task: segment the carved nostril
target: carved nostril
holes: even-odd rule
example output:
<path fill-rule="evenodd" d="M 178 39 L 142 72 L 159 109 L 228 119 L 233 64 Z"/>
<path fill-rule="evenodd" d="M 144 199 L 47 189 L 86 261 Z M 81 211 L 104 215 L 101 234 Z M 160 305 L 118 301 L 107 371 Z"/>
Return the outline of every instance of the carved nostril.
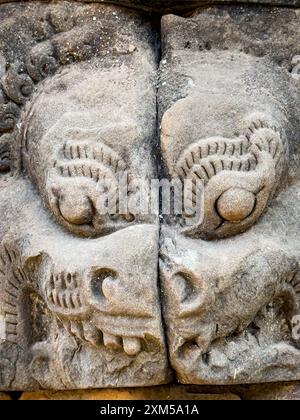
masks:
<path fill-rule="evenodd" d="M 79 225 L 87 224 L 92 222 L 93 216 L 93 208 L 92 204 L 87 196 L 82 192 L 74 190 L 76 191 L 70 191 L 66 194 L 60 196 L 58 205 L 60 210 L 61 214 L 65 220 L 72 224 Z"/>
<path fill-rule="evenodd" d="M 220 216 L 225 220 L 231 222 L 240 222 L 246 219 L 253 211 L 255 207 L 256 200 L 255 195 L 251 192 L 244 189 L 238 188 L 231 188 L 222 194 L 217 203 L 217 209 Z"/>
<path fill-rule="evenodd" d="M 92 296 L 98 300 L 101 299 L 109 299 L 113 294 L 113 284 L 115 279 L 117 275 L 114 271 L 109 269 L 104 268 L 96 271 L 93 276 L 91 282 L 91 290 Z"/>

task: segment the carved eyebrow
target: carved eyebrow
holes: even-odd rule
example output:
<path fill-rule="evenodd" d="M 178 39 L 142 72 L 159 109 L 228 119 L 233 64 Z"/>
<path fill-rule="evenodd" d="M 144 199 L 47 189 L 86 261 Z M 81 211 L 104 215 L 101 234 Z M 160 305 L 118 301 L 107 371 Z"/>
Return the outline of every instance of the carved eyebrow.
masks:
<path fill-rule="evenodd" d="M 82 128 L 84 127 L 74 127 L 69 129 L 65 133 L 65 135 L 71 138 L 75 138 L 80 137 L 79 138 L 87 136 L 98 136 L 98 135 L 102 136 L 108 133 L 115 133 L 117 129 L 117 131 L 127 133 L 125 132 L 136 131 L 138 134 L 138 129 L 137 125 L 133 123 L 131 124 L 127 124 L 120 122 L 113 122 L 106 125 L 97 126 L 89 128 L 88 127 Z M 63 122 L 60 119 L 58 122 L 59 123 Z"/>

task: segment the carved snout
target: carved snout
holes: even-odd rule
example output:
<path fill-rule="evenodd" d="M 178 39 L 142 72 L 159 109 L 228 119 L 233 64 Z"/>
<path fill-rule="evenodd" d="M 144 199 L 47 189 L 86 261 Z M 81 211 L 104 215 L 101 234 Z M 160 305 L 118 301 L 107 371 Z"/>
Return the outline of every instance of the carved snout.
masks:
<path fill-rule="evenodd" d="M 45 296 L 49 309 L 57 315 L 69 332 L 81 340 L 86 341 L 98 347 L 103 345 L 109 349 L 118 351 L 123 350 L 130 356 L 137 355 L 142 350 L 144 333 L 148 322 L 127 312 L 124 302 L 132 296 L 123 296 L 123 302 L 119 303 L 119 312 L 114 304 L 119 298 L 119 276 L 115 270 L 107 268 L 94 268 L 82 274 L 61 272 L 57 274 L 52 273 L 45 284 Z"/>

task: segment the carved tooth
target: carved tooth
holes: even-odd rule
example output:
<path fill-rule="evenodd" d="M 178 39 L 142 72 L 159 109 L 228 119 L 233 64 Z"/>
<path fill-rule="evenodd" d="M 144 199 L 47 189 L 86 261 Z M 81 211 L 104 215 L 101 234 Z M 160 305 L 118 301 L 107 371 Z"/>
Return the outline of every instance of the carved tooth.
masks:
<path fill-rule="evenodd" d="M 60 285 L 61 289 L 65 290 L 66 289 L 66 285 L 65 274 L 64 272 L 62 273 L 61 274 L 60 279 L 61 283 Z"/>
<path fill-rule="evenodd" d="M 84 340 L 83 329 L 81 323 L 75 321 L 71 321 L 70 323 L 70 327 L 71 333 L 72 333 L 76 336 L 82 340 Z"/>
<path fill-rule="evenodd" d="M 83 325 L 83 332 L 85 340 L 89 342 L 93 345 L 95 346 L 99 346 L 101 340 L 100 339 L 101 337 L 99 332 L 94 325 L 93 325 L 89 322 L 84 322 Z"/>
<path fill-rule="evenodd" d="M 80 291 L 77 291 L 76 295 L 76 299 L 78 307 L 80 308 L 82 307 L 82 303 L 80 293 Z"/>
<path fill-rule="evenodd" d="M 63 308 L 68 309 L 69 309 L 67 298 L 67 293 L 65 292 L 63 293 L 62 293 L 61 297 L 61 301 Z"/>
<path fill-rule="evenodd" d="M 69 272 L 67 275 L 66 284 L 66 286 L 68 290 L 72 290 L 73 289 L 72 284 L 72 276 Z"/>
<path fill-rule="evenodd" d="M 121 348 L 121 339 L 118 337 L 110 334 L 104 333 L 103 334 L 103 340 L 104 346 L 113 350 L 117 350 Z"/>
<path fill-rule="evenodd" d="M 73 279 L 73 287 L 76 288 L 78 287 L 77 276 L 76 272 L 72 277 Z"/>
<path fill-rule="evenodd" d="M 123 344 L 124 350 L 128 355 L 133 356 L 137 355 L 141 350 L 141 340 L 138 338 L 131 338 L 125 337 L 127 338 L 123 338 Z"/>
<path fill-rule="evenodd" d="M 57 304 L 58 306 L 58 298 L 57 291 L 54 289 L 53 288 L 52 295 L 52 300 L 56 306 Z"/>
<path fill-rule="evenodd" d="M 64 295 L 64 298 L 66 303 L 66 307 L 70 310 L 74 309 L 72 303 L 71 299 L 71 295 L 70 291 L 66 291 Z"/>

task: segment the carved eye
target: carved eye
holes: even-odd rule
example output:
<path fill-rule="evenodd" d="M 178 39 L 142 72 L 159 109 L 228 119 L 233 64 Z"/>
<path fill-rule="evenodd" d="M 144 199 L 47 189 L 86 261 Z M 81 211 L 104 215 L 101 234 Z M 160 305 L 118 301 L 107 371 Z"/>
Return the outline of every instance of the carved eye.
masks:
<path fill-rule="evenodd" d="M 84 192 L 76 191 L 68 191 L 68 194 L 65 194 L 59 198 L 59 203 L 58 203 L 61 214 L 65 220 L 72 224 L 78 225 L 82 225 L 87 224 L 92 222 L 93 216 L 93 207 L 91 202 Z"/>
<path fill-rule="evenodd" d="M 196 202 L 196 184 L 200 179 L 204 183 L 204 207 L 201 222 L 191 227 L 186 225 L 184 232 L 188 235 L 196 235 L 206 239 L 222 238 L 234 235 L 244 231 L 251 227 L 263 213 L 271 199 L 283 174 L 287 169 L 287 165 L 289 149 L 286 136 L 277 128 L 277 123 L 263 114 L 254 114 L 249 118 L 250 122 L 243 135 L 233 138 L 213 137 L 200 140 L 188 146 L 179 158 L 175 166 L 175 173 L 181 180 L 190 179 L 194 182 L 192 201 Z"/>
<path fill-rule="evenodd" d="M 220 216 L 225 220 L 232 222 L 239 222 L 244 220 L 251 215 L 255 208 L 256 200 L 255 195 L 251 192 L 244 189 L 238 188 L 231 188 L 225 192 L 221 195 L 217 202 L 217 210 Z"/>

